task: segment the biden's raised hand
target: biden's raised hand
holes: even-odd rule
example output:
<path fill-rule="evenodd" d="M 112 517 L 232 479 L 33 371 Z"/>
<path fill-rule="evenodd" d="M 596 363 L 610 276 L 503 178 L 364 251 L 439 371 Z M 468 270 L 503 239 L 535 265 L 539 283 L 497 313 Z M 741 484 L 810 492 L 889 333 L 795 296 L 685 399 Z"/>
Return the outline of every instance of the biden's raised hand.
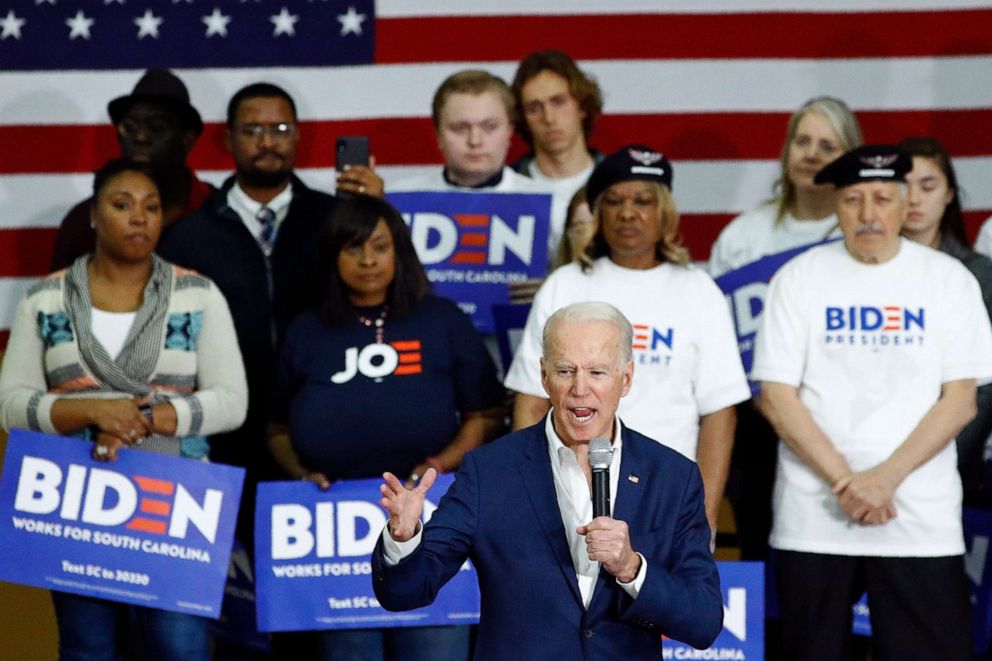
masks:
<path fill-rule="evenodd" d="M 383 496 L 379 503 L 389 512 L 388 530 L 391 537 L 398 542 L 404 542 L 410 540 L 415 534 L 423 510 L 426 494 L 433 484 L 437 475 L 437 471 L 431 467 L 425 473 L 417 486 L 413 488 L 408 488 L 392 473 L 387 472 L 383 474 L 384 482 L 379 488 Z"/>

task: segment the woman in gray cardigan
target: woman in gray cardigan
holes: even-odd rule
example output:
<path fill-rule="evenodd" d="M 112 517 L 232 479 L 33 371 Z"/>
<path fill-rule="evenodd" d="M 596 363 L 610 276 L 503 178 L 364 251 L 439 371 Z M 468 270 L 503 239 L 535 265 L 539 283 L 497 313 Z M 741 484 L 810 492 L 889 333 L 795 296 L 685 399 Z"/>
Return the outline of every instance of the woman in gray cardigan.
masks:
<path fill-rule="evenodd" d="M 5 429 L 20 428 L 81 438 L 92 443 L 94 459 L 111 461 L 123 447 L 206 460 L 206 436 L 238 427 L 245 418 L 247 391 L 240 352 L 225 299 L 210 280 L 161 260 L 153 253 L 162 225 L 161 202 L 151 174 L 145 165 L 119 159 L 108 162 L 95 175 L 91 219 L 97 236 L 95 254 L 81 257 L 67 269 L 52 274 L 31 288 L 18 306 L 0 377 L 0 421 Z M 98 599 L 52 592 L 59 628 L 61 658 L 117 659 L 118 628 L 126 624 L 128 606 Z M 148 608 L 136 608 L 145 649 L 152 658 L 208 659 L 209 645 L 206 619 Z"/>

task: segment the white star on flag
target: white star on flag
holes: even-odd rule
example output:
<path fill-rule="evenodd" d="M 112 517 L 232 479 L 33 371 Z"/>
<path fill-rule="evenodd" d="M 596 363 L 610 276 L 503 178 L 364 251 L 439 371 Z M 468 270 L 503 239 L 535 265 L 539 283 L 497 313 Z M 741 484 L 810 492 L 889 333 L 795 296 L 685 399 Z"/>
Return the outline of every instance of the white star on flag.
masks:
<path fill-rule="evenodd" d="M 0 29 L 3 29 L 0 33 L 0 40 L 6 40 L 9 36 L 19 40 L 21 37 L 21 28 L 25 25 L 26 20 L 18 17 L 14 14 L 13 10 L 9 10 L 7 16 L 0 20 Z"/>
<path fill-rule="evenodd" d="M 104 5 L 108 5 L 116 3 L 122 5 L 124 4 L 125 0 L 104 0 Z"/>
<path fill-rule="evenodd" d="M 146 9 L 145 13 L 141 16 L 134 19 L 134 24 L 139 28 L 137 38 L 141 39 L 147 36 L 154 38 L 158 38 L 159 34 L 159 26 L 163 23 L 163 19 L 154 15 L 150 9 Z"/>
<path fill-rule="evenodd" d="M 80 37 L 89 40 L 91 35 L 90 31 L 96 20 L 87 17 L 83 14 L 82 10 L 78 10 L 75 16 L 66 20 L 65 23 L 70 29 L 69 39 L 73 40 Z"/>
<path fill-rule="evenodd" d="M 39 5 L 47 3 L 53 5 L 55 5 L 55 0 L 35 0 L 35 5 Z"/>
<path fill-rule="evenodd" d="M 363 31 L 362 26 L 363 21 L 366 19 L 366 15 L 358 13 L 353 6 L 349 6 L 346 14 L 337 15 L 337 19 L 341 24 L 340 36 L 344 36 L 350 33 L 357 35 L 361 35 Z"/>
<path fill-rule="evenodd" d="M 207 27 L 205 37 L 216 35 L 223 37 L 227 37 L 227 25 L 232 20 L 230 16 L 222 14 L 219 9 L 215 7 L 211 15 L 203 16 L 201 20 Z"/>
<path fill-rule="evenodd" d="M 294 25 L 299 19 L 298 15 L 294 15 L 289 13 L 286 7 L 283 7 L 278 15 L 274 15 L 270 17 L 270 21 L 275 25 L 274 29 L 273 36 L 277 36 L 281 34 L 285 34 L 289 36 L 295 36 L 295 30 Z"/>

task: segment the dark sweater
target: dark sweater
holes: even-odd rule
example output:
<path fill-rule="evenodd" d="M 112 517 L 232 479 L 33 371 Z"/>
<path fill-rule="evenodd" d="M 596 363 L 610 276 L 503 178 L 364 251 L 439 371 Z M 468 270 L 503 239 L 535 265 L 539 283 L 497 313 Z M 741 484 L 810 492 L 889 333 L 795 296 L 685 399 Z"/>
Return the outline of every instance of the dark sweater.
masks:
<path fill-rule="evenodd" d="M 290 323 L 296 316 L 319 302 L 322 287 L 318 261 L 318 241 L 324 220 L 328 217 L 336 202 L 333 196 L 309 188 L 295 176 L 292 180 L 293 196 L 287 216 L 280 226 L 271 255 L 268 259 L 236 212 L 227 205 L 227 194 L 235 182 L 232 176 L 207 201 L 202 208 L 177 223 L 159 245 L 159 254 L 170 261 L 195 270 L 211 278 L 227 298 L 245 365 L 249 391 L 248 418 L 239 430 L 213 439 L 211 456 L 214 460 L 246 467 L 256 476 L 272 475 L 265 467 L 271 465 L 265 443 L 273 369 L 279 346 Z"/>

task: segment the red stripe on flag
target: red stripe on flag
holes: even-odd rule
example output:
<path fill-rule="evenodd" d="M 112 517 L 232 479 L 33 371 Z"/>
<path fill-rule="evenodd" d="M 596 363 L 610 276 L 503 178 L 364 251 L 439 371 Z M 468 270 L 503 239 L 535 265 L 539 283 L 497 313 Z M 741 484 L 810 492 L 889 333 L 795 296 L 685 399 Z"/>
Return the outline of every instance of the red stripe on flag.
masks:
<path fill-rule="evenodd" d="M 992 216 L 992 209 L 986 209 L 982 210 L 974 210 L 963 213 L 965 226 L 965 230 L 969 243 L 973 244 L 977 236 L 979 230 L 983 222 Z"/>
<path fill-rule="evenodd" d="M 710 113 L 607 115 L 598 119 L 592 143 L 607 153 L 633 141 L 646 143 L 664 151 L 673 161 L 694 160 L 777 159 L 785 136 L 789 113 Z M 118 153 L 110 126 L 38 126 L 0 126 L 0 174 L 91 172 Z M 442 163 L 430 119 L 424 118 L 394 118 L 372 120 L 303 122 L 296 166 L 309 168 L 333 166 L 333 150 L 329 148 L 340 135 L 369 135 L 372 152 L 380 165 L 426 165 Z M 992 132 L 976 128 L 992 125 L 992 108 L 967 110 L 857 111 L 867 142 L 893 142 L 911 135 L 931 135 L 941 140 L 953 156 L 977 156 L 992 153 Z M 224 126 L 209 124 L 190 155 L 190 165 L 199 170 L 233 170 L 233 163 L 223 144 Z M 511 151 L 511 159 L 524 153 L 526 146 L 517 138 Z"/>
<path fill-rule="evenodd" d="M 0 230 L 0 277 L 42 276 L 48 273 L 53 250 L 56 230 L 51 228 L 17 228 Z"/>
<path fill-rule="evenodd" d="M 454 62 L 517 60 L 537 48 L 559 48 L 577 59 L 802 58 L 889 57 L 973 55 L 992 52 L 992 9 L 954 11 L 807 13 L 768 12 L 699 14 L 492 16 L 382 18 L 376 20 L 376 63 Z"/>
<path fill-rule="evenodd" d="M 732 214 L 680 214 L 680 231 L 683 242 L 689 250 L 692 259 L 696 261 L 708 261 L 711 246 L 725 225 L 736 216 Z"/>
<path fill-rule="evenodd" d="M 19 228 L 15 229 L 0 229 L 0 277 L 37 277 L 47 274 L 55 230 L 47 228 Z M 699 261 L 708 260 L 711 246 L 724 226 L 733 218 L 735 214 L 681 214 L 681 231 L 685 245 L 689 248 L 693 259 Z M 965 228 L 969 242 L 974 242 L 981 223 L 992 215 L 992 208 L 965 212 Z M 0 336 L 0 347 L 6 343 Z M 484 255 L 480 255 L 480 259 L 484 260 Z"/>

